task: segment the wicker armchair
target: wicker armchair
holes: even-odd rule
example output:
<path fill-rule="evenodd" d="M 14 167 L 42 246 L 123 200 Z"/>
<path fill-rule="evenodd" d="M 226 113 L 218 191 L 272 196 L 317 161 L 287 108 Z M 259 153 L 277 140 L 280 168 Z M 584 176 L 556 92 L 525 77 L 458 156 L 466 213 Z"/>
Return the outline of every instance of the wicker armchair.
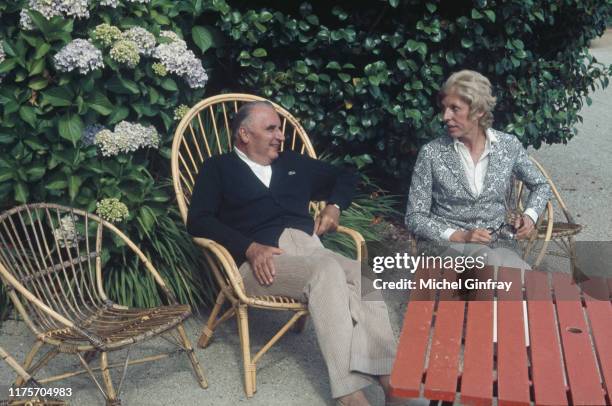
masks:
<path fill-rule="evenodd" d="M 537 267 L 546 254 L 564 257 L 569 259 L 571 272 L 575 280 L 579 281 L 583 280 L 584 276 L 576 267 L 576 254 L 575 237 L 582 229 L 582 225 L 576 223 L 573 218 L 554 183 L 542 165 L 535 158 L 529 157 L 547 180 L 550 187 L 553 193 L 553 198 L 548 202 L 547 209 L 547 216 L 542 216 L 537 225 L 537 233 L 533 233 L 532 237 L 524 247 L 524 257 L 530 256 L 534 257 L 533 266 Z M 565 218 L 565 221 L 553 221 L 555 209 L 557 212 L 561 211 Z M 549 245 L 552 240 L 561 251 L 549 251 Z M 523 185 L 519 183 L 519 195 Z M 538 255 L 533 255 L 535 251 Z"/>
<path fill-rule="evenodd" d="M 201 348 L 207 346 L 216 327 L 222 322 L 236 315 L 242 350 L 244 373 L 244 384 L 247 397 L 251 397 L 256 390 L 256 364 L 263 354 L 273 345 L 295 324 L 298 328 L 308 313 L 306 305 L 288 297 L 271 296 L 259 297 L 247 296 L 235 261 L 224 247 L 212 240 L 201 238 L 194 238 L 194 242 L 201 247 L 208 263 L 213 272 L 220 289 L 215 305 L 203 330 L 198 344 Z M 177 200 L 182 218 L 185 222 L 196 177 L 204 160 L 213 155 L 231 151 L 232 147 L 232 140 L 230 132 L 230 122 L 240 105 L 245 102 L 266 100 L 257 96 L 245 94 L 224 94 L 205 99 L 194 106 L 180 122 L 175 133 L 172 151 L 172 176 Z M 273 337 L 252 357 L 250 349 L 248 314 L 248 307 L 288 311 L 294 314 Z M 280 148 L 296 151 L 317 158 L 314 149 L 305 131 L 292 115 L 280 106 L 273 104 L 281 119 L 282 130 L 286 140 Z M 365 242 L 362 236 L 356 231 L 340 226 L 338 232 L 344 233 L 351 237 L 356 246 L 357 259 L 361 259 L 365 249 Z M 311 203 L 311 207 L 315 213 L 321 208 L 322 203 Z M 221 309 L 227 299 L 231 306 L 220 316 Z"/>
<path fill-rule="evenodd" d="M 92 214 L 79 210 L 52 204 L 39 203 L 16 207 L 0 215 L 0 276 L 16 309 L 37 338 L 22 367 L 32 376 L 59 353 L 75 354 L 85 369 L 37 380 L 42 384 L 77 375 L 87 373 L 102 393 L 107 405 L 120 405 L 119 396 L 127 366 L 163 358 L 171 353 L 133 360 L 129 360 L 129 349 L 135 344 L 163 334 L 165 339 L 187 353 L 200 386 L 206 388 L 207 384 L 190 342 L 185 333 L 182 322 L 191 314 L 189 306 L 179 304 L 154 267 L 133 242 L 113 225 Z M 129 247 L 134 260 L 140 261 L 157 285 L 169 305 L 145 309 L 131 308 L 113 303 L 106 295 L 102 283 L 103 240 L 121 242 Z M 108 352 L 128 348 L 126 361 L 109 365 Z M 113 385 L 109 368 L 123 366 L 123 373 L 117 391 Z M 99 351 L 100 367 L 93 369 L 84 353 Z M 45 343 L 52 348 L 33 365 L 34 358 Z M 14 385 L 22 386 L 26 379 L 19 377 Z M 94 371 L 101 371 L 102 383 L 94 376 Z"/>

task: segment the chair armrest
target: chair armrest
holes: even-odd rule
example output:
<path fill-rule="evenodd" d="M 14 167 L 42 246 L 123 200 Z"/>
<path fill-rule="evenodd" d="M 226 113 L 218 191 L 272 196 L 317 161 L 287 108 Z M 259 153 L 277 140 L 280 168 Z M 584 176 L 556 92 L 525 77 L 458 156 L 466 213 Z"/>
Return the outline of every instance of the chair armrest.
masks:
<path fill-rule="evenodd" d="M 103 225 L 117 235 L 137 254 L 147 270 L 152 276 L 161 289 L 172 304 L 178 304 L 176 297 L 172 291 L 167 285 L 164 280 L 148 258 L 144 254 L 137 245 L 132 242 L 123 232 L 113 225 L 103 220 Z"/>
<path fill-rule="evenodd" d="M 221 266 L 221 272 L 226 276 L 230 283 L 231 288 L 239 299 L 244 302 L 250 303 L 252 299 L 247 297 L 244 288 L 242 277 L 239 272 L 237 265 L 235 261 L 227 249 L 222 245 L 210 239 L 198 237 L 193 237 L 192 240 L 198 246 L 205 249 L 212 254 Z M 215 264 L 209 264 L 214 268 Z"/>
<path fill-rule="evenodd" d="M 356 248 L 356 258 L 358 261 L 362 261 L 362 259 L 367 259 L 368 256 L 367 247 L 365 240 L 361 234 L 357 231 L 344 226 L 339 225 L 336 231 L 340 233 L 345 234 L 352 238 L 355 244 Z"/>

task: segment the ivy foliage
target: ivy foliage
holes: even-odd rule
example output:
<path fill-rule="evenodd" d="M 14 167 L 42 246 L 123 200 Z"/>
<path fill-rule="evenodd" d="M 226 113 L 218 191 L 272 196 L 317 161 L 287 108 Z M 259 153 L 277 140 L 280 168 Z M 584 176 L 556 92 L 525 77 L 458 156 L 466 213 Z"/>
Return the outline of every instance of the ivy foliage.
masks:
<path fill-rule="evenodd" d="M 219 9 L 220 21 L 215 23 L 227 40 L 220 52 L 230 68 L 227 87 L 261 94 L 276 101 L 297 115 L 318 145 L 360 167 L 372 169 L 378 179 L 394 190 L 406 188 L 414 159 L 421 145 L 440 134 L 442 130 L 436 103 L 438 88 L 452 72 L 465 68 L 479 71 L 492 80 L 498 100 L 494 127 L 517 135 L 524 144 L 538 148 L 544 143 L 565 143 L 575 135 L 580 108 L 591 101 L 588 95 L 598 86 L 608 86 L 611 69 L 599 63 L 588 52 L 588 42 L 603 32 L 612 4 L 611 0 L 499 0 L 449 1 L 388 0 L 367 2 L 340 2 L 314 1 L 299 3 L 245 2 Z"/>

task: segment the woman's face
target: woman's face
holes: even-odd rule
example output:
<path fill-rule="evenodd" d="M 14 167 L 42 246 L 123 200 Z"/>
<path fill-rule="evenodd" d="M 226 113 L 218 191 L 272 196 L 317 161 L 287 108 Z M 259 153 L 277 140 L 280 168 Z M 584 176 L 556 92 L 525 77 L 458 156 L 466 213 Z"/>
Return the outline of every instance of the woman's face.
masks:
<path fill-rule="evenodd" d="M 483 113 L 478 114 L 471 118 L 470 117 L 470 106 L 457 95 L 449 92 L 441 101 L 442 107 L 442 117 L 447 129 L 448 134 L 455 139 L 462 139 L 466 138 L 473 139 L 478 135 L 479 129 L 478 121 L 485 114 Z"/>

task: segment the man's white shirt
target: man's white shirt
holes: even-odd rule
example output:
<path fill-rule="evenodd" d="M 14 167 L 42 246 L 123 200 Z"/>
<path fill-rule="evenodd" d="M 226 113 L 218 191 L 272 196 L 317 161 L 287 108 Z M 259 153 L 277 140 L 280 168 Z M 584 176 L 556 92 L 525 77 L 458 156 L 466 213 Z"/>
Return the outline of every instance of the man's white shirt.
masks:
<path fill-rule="evenodd" d="M 272 173 L 272 169 L 271 165 L 262 165 L 255 162 L 248 158 L 249 157 L 237 148 L 234 148 L 234 150 L 240 159 L 244 161 L 249 167 L 259 180 L 269 189 Z"/>

